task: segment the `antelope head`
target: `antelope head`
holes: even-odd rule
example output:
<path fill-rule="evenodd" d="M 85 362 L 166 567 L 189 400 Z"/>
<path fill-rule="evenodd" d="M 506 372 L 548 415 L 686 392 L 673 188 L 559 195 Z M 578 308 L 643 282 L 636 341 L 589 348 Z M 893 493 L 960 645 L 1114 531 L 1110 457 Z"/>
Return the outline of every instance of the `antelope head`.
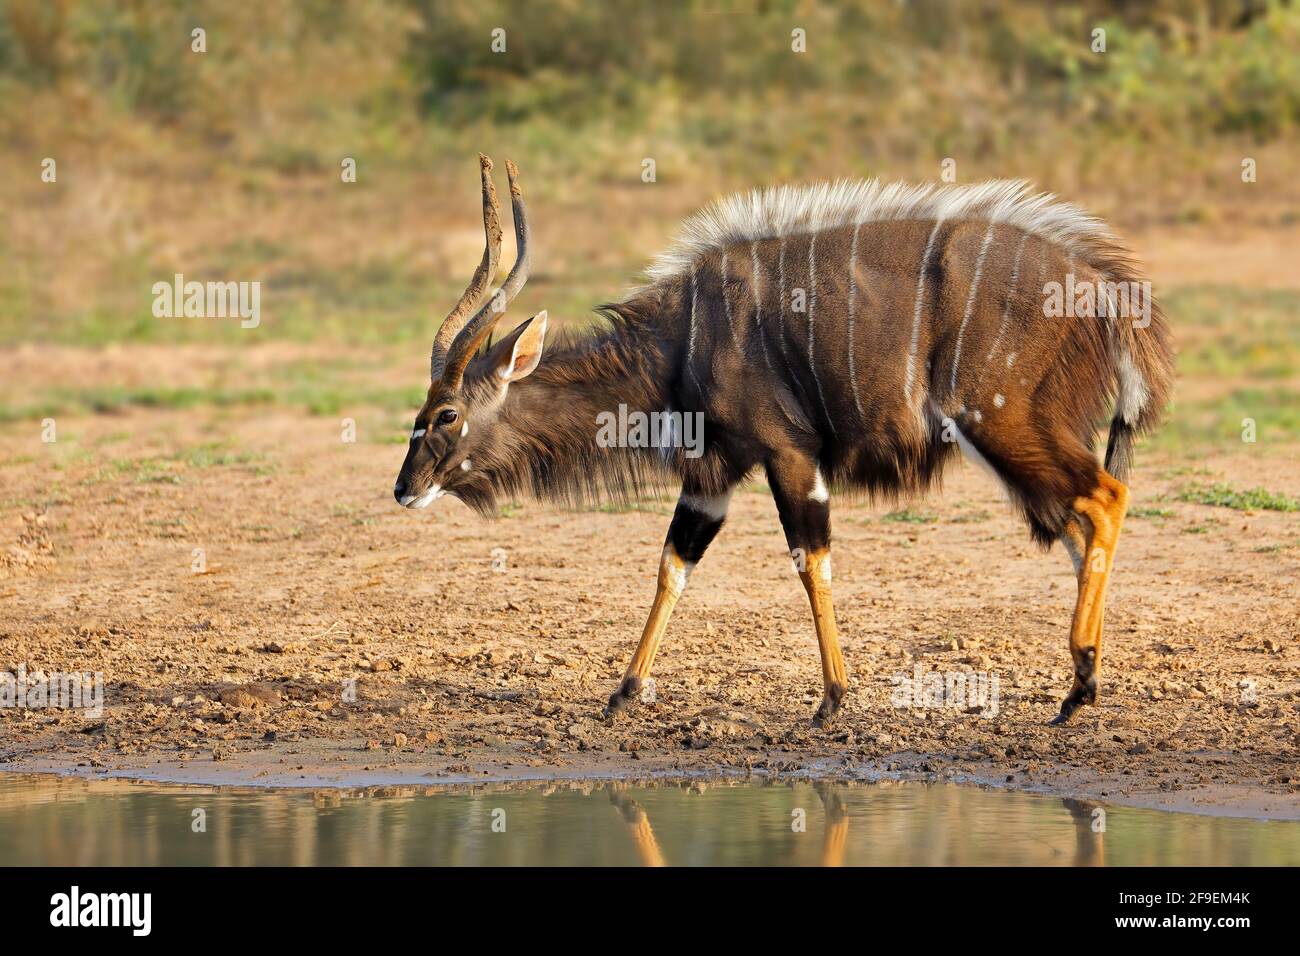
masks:
<path fill-rule="evenodd" d="M 529 269 L 529 229 L 515 164 L 506 161 L 518 253 L 515 263 L 499 290 L 488 296 L 498 265 L 502 233 L 490 158 L 480 155 L 485 246 L 482 259 L 465 291 L 435 335 L 432 345 L 430 383 L 425 402 L 415 418 L 408 450 L 394 487 L 394 497 L 406 508 L 423 508 L 446 493 L 474 502 L 490 497 L 490 476 L 474 468 L 489 463 L 505 436 L 497 435 L 497 414 L 512 383 L 530 374 L 540 361 L 547 319 L 545 310 L 530 318 L 482 354 L 478 354 L 510 302 L 526 282 Z"/>

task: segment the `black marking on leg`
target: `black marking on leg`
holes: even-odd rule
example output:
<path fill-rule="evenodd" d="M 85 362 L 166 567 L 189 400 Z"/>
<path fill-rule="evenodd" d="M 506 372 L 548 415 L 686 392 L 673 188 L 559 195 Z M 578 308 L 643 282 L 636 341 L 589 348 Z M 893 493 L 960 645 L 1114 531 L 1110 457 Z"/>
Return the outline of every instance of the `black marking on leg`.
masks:
<path fill-rule="evenodd" d="M 843 700 L 847 693 L 847 686 L 839 684 L 831 684 L 827 688 L 822 702 L 813 718 L 814 725 L 820 729 L 828 729 L 832 724 L 841 706 Z"/>
<path fill-rule="evenodd" d="M 1094 673 L 1095 669 L 1096 652 L 1095 648 L 1087 648 L 1075 662 L 1075 670 L 1078 681 L 1085 685 L 1091 684 L 1094 691 L 1096 684 Z"/>
<path fill-rule="evenodd" d="M 1049 723 L 1053 725 L 1062 725 L 1069 721 L 1080 706 L 1095 703 L 1097 697 L 1098 683 L 1095 673 L 1094 664 L 1096 657 L 1095 649 L 1090 648 L 1081 655 L 1081 659 L 1076 662 L 1076 672 L 1074 685 L 1070 693 L 1062 703 L 1060 713 Z"/>
<path fill-rule="evenodd" d="M 726 520 L 716 520 L 696 512 L 688 506 L 679 503 L 669 528 L 668 539 L 675 552 L 683 561 L 691 564 L 698 563 Z"/>
<path fill-rule="evenodd" d="M 625 710 L 634 701 L 639 699 L 644 684 L 640 677 L 630 676 L 625 678 L 619 688 L 610 698 L 604 712 L 604 716 L 611 717 Z"/>

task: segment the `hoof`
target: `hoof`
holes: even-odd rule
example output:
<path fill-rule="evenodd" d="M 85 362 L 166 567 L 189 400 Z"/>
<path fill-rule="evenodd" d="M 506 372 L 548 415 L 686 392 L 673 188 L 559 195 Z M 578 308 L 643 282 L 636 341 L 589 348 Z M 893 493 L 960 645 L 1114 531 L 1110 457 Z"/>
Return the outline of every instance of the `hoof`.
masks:
<path fill-rule="evenodd" d="M 626 677 L 616 692 L 610 697 L 604 712 L 606 719 L 626 710 L 631 703 L 639 699 L 643 685 L 642 679 L 638 677 Z"/>
<path fill-rule="evenodd" d="M 1097 682 L 1095 677 L 1090 675 L 1085 680 L 1076 674 L 1075 684 L 1067 698 L 1063 701 L 1058 715 L 1049 722 L 1049 726 L 1057 726 L 1067 724 L 1081 705 L 1095 703 L 1097 695 Z"/>
<path fill-rule="evenodd" d="M 812 720 L 813 725 L 819 729 L 828 729 L 832 726 L 847 692 L 847 687 L 839 685 L 831 685 L 827 690 L 822 702 Z"/>

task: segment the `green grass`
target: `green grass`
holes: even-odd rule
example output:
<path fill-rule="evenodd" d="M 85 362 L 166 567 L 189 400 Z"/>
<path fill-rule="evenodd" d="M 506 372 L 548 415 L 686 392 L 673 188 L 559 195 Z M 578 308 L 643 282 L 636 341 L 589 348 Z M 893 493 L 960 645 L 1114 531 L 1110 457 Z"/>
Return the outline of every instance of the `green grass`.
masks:
<path fill-rule="evenodd" d="M 135 484 L 182 484 L 184 471 L 212 468 L 239 467 L 260 475 L 272 473 L 275 466 L 265 462 L 262 453 L 231 450 L 227 442 L 212 442 L 189 447 L 168 455 L 160 455 L 135 458 L 112 458 L 103 462 L 81 479 L 80 485 L 92 485 L 126 475 Z M 87 455 L 83 452 L 77 460 L 86 460 Z"/>
<path fill-rule="evenodd" d="M 1163 424 L 1148 440 L 1153 447 L 1179 452 L 1191 447 L 1217 446 L 1250 448 L 1248 420 L 1253 423 L 1254 444 L 1300 441 L 1300 390 L 1280 385 L 1269 388 L 1241 387 L 1216 397 L 1189 401 L 1176 399 Z M 1180 387 L 1188 388 L 1191 383 L 1182 383 Z"/>
<path fill-rule="evenodd" d="M 316 416 L 335 415 L 352 408 L 378 407 L 387 411 L 414 412 L 420 405 L 424 389 L 418 381 L 411 388 L 368 385 L 349 386 L 335 381 L 293 382 L 278 388 L 260 387 L 236 388 L 171 388 L 102 386 L 78 389 L 54 388 L 44 391 L 39 399 L 28 404 L 0 406 L 0 423 L 38 420 L 47 417 L 122 413 L 134 408 L 184 410 L 200 408 L 249 407 L 273 405 L 301 409 Z"/>
<path fill-rule="evenodd" d="M 1263 554 L 1280 554 L 1298 546 L 1298 542 L 1283 542 L 1258 546 L 1252 549 L 1252 553 Z"/>
<path fill-rule="evenodd" d="M 931 513 L 913 511 L 909 509 L 901 509 L 886 514 L 881 517 L 881 522 L 917 524 L 932 524 L 939 522 L 939 517 Z"/>
<path fill-rule="evenodd" d="M 1293 383 L 1300 377 L 1300 324 L 1293 318 L 1300 313 L 1300 292 L 1293 290 L 1261 290 L 1224 286 L 1182 286 L 1161 297 L 1176 339 L 1178 371 L 1173 403 L 1161 428 L 1147 440 L 1154 447 L 1180 454 L 1210 446 L 1242 447 L 1300 440 L 1300 392 Z"/>
<path fill-rule="evenodd" d="M 1225 483 L 1216 483 L 1211 485 L 1198 485 L 1186 486 L 1179 491 L 1177 498 L 1181 501 L 1245 511 L 1267 510 L 1285 512 L 1300 511 L 1300 500 L 1281 494 L 1271 492 L 1261 487 L 1244 490 L 1238 490 Z"/>
<path fill-rule="evenodd" d="M 601 503 L 585 510 L 609 514 L 620 514 L 634 512 L 641 512 L 669 516 L 673 515 L 673 510 L 660 503 L 656 503 L 652 501 L 639 501 L 619 502 L 612 501 Z"/>
<path fill-rule="evenodd" d="M 1233 286 L 1184 286 L 1172 290 L 1162 300 L 1179 341 L 1178 366 L 1180 376 L 1219 379 L 1247 378 L 1253 381 L 1293 378 L 1300 369 L 1300 324 L 1293 320 L 1300 308 L 1300 294 L 1293 290 L 1257 290 Z"/>
<path fill-rule="evenodd" d="M 1173 509 L 1156 507 L 1133 507 L 1128 510 L 1127 517 L 1146 519 L 1164 519 L 1175 517 L 1176 513 Z"/>

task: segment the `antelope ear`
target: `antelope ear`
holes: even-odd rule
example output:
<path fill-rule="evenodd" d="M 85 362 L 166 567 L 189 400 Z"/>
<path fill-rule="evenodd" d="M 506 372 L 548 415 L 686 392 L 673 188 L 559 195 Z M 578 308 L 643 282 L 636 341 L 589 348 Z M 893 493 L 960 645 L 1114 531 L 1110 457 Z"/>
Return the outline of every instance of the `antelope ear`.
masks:
<path fill-rule="evenodd" d="M 541 358 L 548 317 L 548 313 L 544 310 L 522 323 L 493 347 L 488 357 L 488 365 L 494 375 L 508 383 L 524 378 L 535 370 Z"/>

